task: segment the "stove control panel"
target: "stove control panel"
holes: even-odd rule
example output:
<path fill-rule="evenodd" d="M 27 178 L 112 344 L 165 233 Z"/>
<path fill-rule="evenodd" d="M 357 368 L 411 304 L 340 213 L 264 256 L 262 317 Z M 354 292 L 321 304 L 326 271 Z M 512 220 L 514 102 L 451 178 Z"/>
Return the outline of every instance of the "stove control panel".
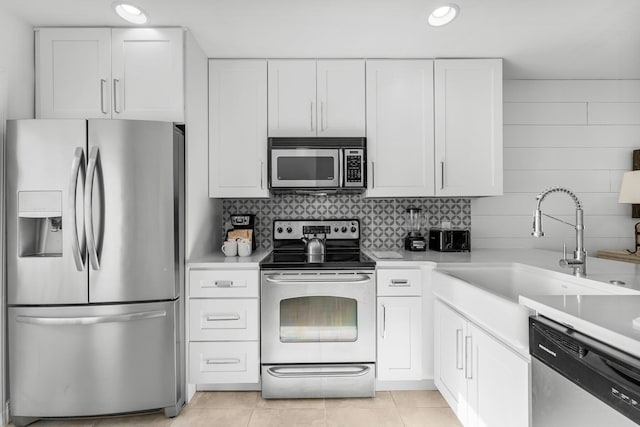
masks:
<path fill-rule="evenodd" d="M 283 240 L 300 239 L 304 237 L 324 237 L 328 240 L 343 239 L 352 239 L 356 240 L 360 238 L 360 224 L 358 219 L 329 219 L 325 220 L 274 220 L 273 235 L 274 240 Z"/>

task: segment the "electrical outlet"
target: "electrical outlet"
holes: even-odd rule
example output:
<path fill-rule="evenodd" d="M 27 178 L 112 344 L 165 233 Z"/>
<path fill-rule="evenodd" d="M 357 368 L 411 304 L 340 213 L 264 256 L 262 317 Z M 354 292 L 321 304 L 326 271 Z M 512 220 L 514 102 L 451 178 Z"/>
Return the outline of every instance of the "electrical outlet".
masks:
<path fill-rule="evenodd" d="M 441 221 L 441 228 L 446 229 L 450 229 L 451 227 L 451 222 L 449 221 Z"/>

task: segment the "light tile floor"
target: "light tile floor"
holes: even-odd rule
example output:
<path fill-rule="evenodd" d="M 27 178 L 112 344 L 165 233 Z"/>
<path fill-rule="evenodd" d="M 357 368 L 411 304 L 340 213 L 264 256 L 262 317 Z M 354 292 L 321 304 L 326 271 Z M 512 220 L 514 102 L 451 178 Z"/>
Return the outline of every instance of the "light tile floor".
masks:
<path fill-rule="evenodd" d="M 124 427 L 152 426 L 165 427 L 237 427 L 321 426 L 370 427 L 374 426 L 439 427 L 457 427 L 461 426 L 454 414 L 438 391 L 393 391 L 389 392 L 377 392 L 375 398 L 333 399 L 298 399 L 266 400 L 261 398 L 259 392 L 198 392 L 179 416 L 173 419 L 167 419 L 159 412 L 142 415 L 72 420 L 39 421 L 33 424 L 34 427 Z"/>

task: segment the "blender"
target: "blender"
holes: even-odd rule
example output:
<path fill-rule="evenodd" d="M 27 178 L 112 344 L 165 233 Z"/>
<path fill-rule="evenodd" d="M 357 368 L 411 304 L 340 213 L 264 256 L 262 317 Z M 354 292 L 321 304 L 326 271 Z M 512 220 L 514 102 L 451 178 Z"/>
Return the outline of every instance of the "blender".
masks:
<path fill-rule="evenodd" d="M 407 235 L 404 240 L 404 246 L 406 250 L 413 251 L 426 251 L 427 246 L 426 239 L 422 234 L 421 230 L 425 225 L 425 218 L 420 208 L 414 207 L 410 207 L 406 209 L 405 216 L 405 222 L 407 229 Z"/>

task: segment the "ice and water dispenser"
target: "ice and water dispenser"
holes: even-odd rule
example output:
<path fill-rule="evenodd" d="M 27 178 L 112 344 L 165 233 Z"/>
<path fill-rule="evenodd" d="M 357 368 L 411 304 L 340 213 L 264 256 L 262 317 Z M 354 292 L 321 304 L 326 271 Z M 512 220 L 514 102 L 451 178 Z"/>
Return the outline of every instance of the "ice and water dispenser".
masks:
<path fill-rule="evenodd" d="M 18 195 L 18 256 L 23 257 L 62 257 L 63 238 L 62 219 L 62 191 L 20 191 Z"/>

